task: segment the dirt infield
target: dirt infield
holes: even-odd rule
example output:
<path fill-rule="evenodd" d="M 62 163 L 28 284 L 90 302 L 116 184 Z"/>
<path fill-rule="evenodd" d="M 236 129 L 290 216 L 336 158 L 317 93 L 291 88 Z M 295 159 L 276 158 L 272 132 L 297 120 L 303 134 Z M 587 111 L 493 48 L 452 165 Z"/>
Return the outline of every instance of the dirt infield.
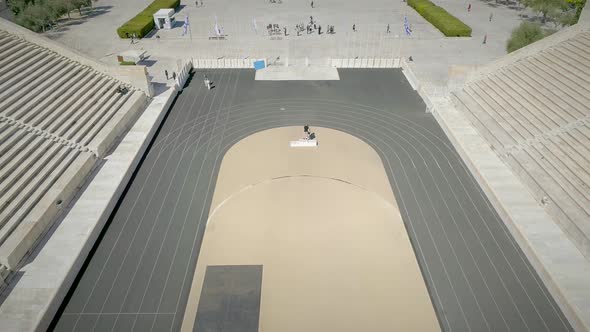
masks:
<path fill-rule="evenodd" d="M 313 128 L 321 142 L 316 148 L 290 148 L 288 142 L 301 136 L 302 127 L 288 127 L 268 130 L 249 136 L 232 147 L 222 161 L 210 214 L 183 322 L 182 331 L 192 331 L 207 266 L 224 265 L 263 265 L 259 331 L 438 331 L 439 326 L 422 276 L 380 158 L 370 146 L 351 135 L 326 128 Z M 217 320 L 228 320 L 227 315 L 218 315 Z"/>

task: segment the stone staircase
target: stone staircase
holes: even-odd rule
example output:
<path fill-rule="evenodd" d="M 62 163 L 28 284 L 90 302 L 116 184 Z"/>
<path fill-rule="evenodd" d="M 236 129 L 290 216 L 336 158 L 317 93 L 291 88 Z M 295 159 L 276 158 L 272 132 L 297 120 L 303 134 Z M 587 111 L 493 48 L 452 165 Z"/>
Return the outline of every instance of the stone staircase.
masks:
<path fill-rule="evenodd" d="M 463 111 L 496 152 L 528 186 L 538 200 L 574 241 L 586 257 L 590 260 L 590 31 L 585 30 L 542 51 L 501 67 L 476 80 L 468 82 L 464 89 L 454 94 L 453 99 L 458 108 Z"/>
<path fill-rule="evenodd" d="M 0 29 L 0 282 L 16 269 L 24 256 L 28 253 L 82 186 L 96 163 L 108 153 L 116 139 L 122 135 L 144 108 L 148 99 L 144 93 L 64 56 L 4 31 Z"/>

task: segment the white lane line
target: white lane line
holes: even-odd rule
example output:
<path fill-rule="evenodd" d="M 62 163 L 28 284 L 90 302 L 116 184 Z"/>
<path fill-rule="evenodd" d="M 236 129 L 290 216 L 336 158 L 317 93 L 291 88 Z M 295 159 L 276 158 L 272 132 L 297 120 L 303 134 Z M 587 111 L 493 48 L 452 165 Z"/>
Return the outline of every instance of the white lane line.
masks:
<path fill-rule="evenodd" d="M 103 311 L 105 305 L 108 301 L 113 288 L 118 281 L 120 272 L 126 264 L 127 258 L 135 240 L 136 236 L 141 228 L 139 224 L 134 233 L 131 240 L 129 242 L 122 261 L 117 270 L 117 272 L 103 303 L 100 311 Z M 123 300 L 120 305 L 119 310 L 123 308 L 131 287 L 132 282 L 141 263 L 141 258 L 136 262 L 132 262 L 137 264 L 129 286 L 128 286 Z M 158 188 L 168 164 L 172 159 L 173 153 L 169 153 L 167 157 L 162 172 L 158 178 L 155 188 Z M 150 230 L 149 236 L 142 249 L 142 257 L 149 243 L 149 240 L 158 221 L 154 220 Z M 156 190 L 153 190 L 148 201 L 148 206 L 150 206 L 156 194 Z M 173 181 L 170 181 L 164 198 L 160 207 L 163 205 L 171 187 Z M 178 170 L 179 164 L 177 163 L 171 178 L 174 178 Z M 149 209 L 145 208 L 143 214 L 140 220 L 144 220 Z M 112 330 L 116 327 L 119 317 L 117 316 L 113 325 Z M 179 135 L 173 138 L 176 142 L 182 134 L 182 131 Z M 187 112 L 186 117 L 190 117 L 190 112 Z M 143 185 L 148 182 L 146 177 L 146 180 Z M 158 158 L 152 166 L 155 165 Z M 131 212 L 128 217 L 132 216 Z M 94 331 L 95 326 L 93 328 Z"/>
<path fill-rule="evenodd" d="M 218 167 L 217 163 L 220 155 L 220 151 L 225 151 L 220 149 L 222 145 L 226 129 L 226 125 L 230 116 L 230 112 L 228 110 L 226 119 L 223 123 L 223 127 L 220 134 L 221 138 L 219 138 L 219 148 L 216 154 L 215 160 L 213 164 L 213 171 Z M 203 204 L 197 227 L 193 241 L 189 257 L 193 257 L 193 252 L 195 248 L 199 232 L 199 227 L 203 219 L 203 215 L 205 211 L 206 204 Z M 178 312 L 178 307 L 180 303 L 180 299 L 183 297 L 182 291 L 186 282 L 187 277 L 190 264 L 187 265 L 181 286 L 179 295 L 176 306 L 175 312 Z M 209 181 L 206 193 L 206 198 L 204 202 L 207 202 L 209 194 L 212 194 L 210 187 L 213 179 L 212 175 L 209 179 Z M 174 326 L 174 322 L 176 321 L 176 314 L 175 314 L 172 322 L 171 331 Z M 236 81 L 236 87 L 234 87 L 234 91 L 237 91 L 237 79 Z M 194 258 L 198 261 L 198 256 Z M 190 204 L 192 207 L 192 198 Z M 183 313 L 181 317 L 185 316 L 183 311 Z"/>
<path fill-rule="evenodd" d="M 101 278 L 106 266 L 107 266 L 114 251 L 124 230 L 135 207 L 140 198 L 144 188 L 147 181 L 147 177 L 143 184 L 142 182 L 140 193 L 137 195 L 129 214 L 126 218 L 122 226 L 121 230 L 117 236 L 115 242 L 111 248 L 107 257 L 92 287 L 91 291 L 82 308 L 80 312 L 83 312 L 88 304 L 95 290 L 97 285 Z M 79 316 L 71 330 L 73 331 L 76 329 L 80 317 Z M 155 160 L 158 160 L 163 150 L 159 150 Z M 174 126 L 180 115 L 177 115 L 172 126 Z M 150 175 L 153 169 L 153 164 L 148 173 L 148 177 Z M 169 110 L 170 113 L 174 110 Z M 140 228 L 141 222 L 138 225 Z M 170 114 L 167 115 L 170 116 Z"/>

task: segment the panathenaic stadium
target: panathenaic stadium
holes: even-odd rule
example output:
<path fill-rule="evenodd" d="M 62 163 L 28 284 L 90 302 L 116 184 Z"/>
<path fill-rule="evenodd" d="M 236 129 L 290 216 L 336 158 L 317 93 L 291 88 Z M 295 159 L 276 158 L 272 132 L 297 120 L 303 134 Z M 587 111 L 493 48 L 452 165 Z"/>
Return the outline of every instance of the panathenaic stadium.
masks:
<path fill-rule="evenodd" d="M 590 331 L 590 9 L 583 10 L 578 22 L 507 55 L 504 45 L 512 29 L 529 16 L 503 2 L 434 2 L 474 28 L 470 37 L 446 37 L 404 2 L 368 1 L 247 1 L 239 5 L 228 0 L 181 3 L 170 26 L 130 41 L 117 37 L 115 29 L 148 5 L 151 1 L 100 0 L 44 33 L 35 33 L 0 17 L 0 331 L 311 331 Z M 311 15 L 323 29 L 294 30 Z"/>

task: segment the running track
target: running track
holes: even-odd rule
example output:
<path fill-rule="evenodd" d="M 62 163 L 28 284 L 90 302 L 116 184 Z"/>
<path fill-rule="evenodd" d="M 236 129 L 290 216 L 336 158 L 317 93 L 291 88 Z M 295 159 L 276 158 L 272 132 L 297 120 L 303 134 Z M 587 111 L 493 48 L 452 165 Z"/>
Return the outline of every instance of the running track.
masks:
<path fill-rule="evenodd" d="M 250 70 L 218 70 L 205 72 L 217 87 L 209 92 L 200 81 L 204 72 L 200 71 L 178 97 L 110 222 L 54 322 L 56 331 L 179 331 L 219 167 L 224 154 L 237 141 L 258 131 L 283 126 L 310 124 L 340 130 L 361 138 L 373 147 L 382 158 L 442 328 L 446 331 L 572 331 L 571 327 L 444 134 L 399 70 L 340 70 L 341 81 L 316 81 L 268 82 L 254 81 L 254 72 Z"/>

